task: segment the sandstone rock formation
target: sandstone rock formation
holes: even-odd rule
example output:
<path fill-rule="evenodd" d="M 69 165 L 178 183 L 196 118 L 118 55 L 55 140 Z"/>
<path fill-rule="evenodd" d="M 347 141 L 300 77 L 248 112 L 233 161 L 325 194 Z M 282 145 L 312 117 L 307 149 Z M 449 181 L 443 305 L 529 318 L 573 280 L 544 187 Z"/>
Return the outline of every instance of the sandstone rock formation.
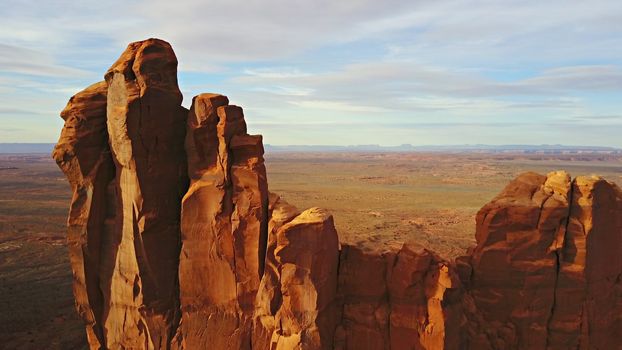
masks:
<path fill-rule="evenodd" d="M 213 94 L 203 94 L 194 98 L 189 115 L 186 144 L 191 182 L 190 187 L 182 201 L 182 248 L 179 267 L 180 293 L 182 321 L 177 341 L 182 348 L 199 349 L 212 347 L 222 349 L 235 349 L 250 348 L 252 316 L 254 309 L 254 301 L 262 274 L 267 230 L 268 192 L 261 137 L 247 135 L 241 107 L 229 105 L 226 97 Z"/>
<path fill-rule="evenodd" d="M 257 296 L 257 306 L 253 348 L 266 349 L 331 349 L 339 311 L 336 303 L 337 283 L 337 272 L 339 261 L 339 243 L 332 216 L 321 208 L 311 208 L 294 217 L 295 209 L 278 199 L 273 211 L 268 249 L 269 255 L 266 260 L 270 271 L 263 276 L 260 292 Z"/>
<path fill-rule="evenodd" d="M 501 194 L 481 209 L 477 216 L 477 245 L 470 256 L 458 259 L 458 268 L 468 292 L 464 299 L 466 315 L 469 320 L 469 349 L 612 349 L 622 347 L 622 342 L 617 336 L 622 330 L 621 290 L 620 278 L 622 271 L 620 251 L 622 247 L 622 193 L 616 185 L 597 177 L 579 177 L 572 181 L 566 172 L 555 172 L 544 176 L 532 173 L 523 174 L 509 184 Z"/>
<path fill-rule="evenodd" d="M 339 278 L 339 291 L 341 295 L 343 311 L 335 342 L 335 349 L 460 349 L 462 319 L 460 282 L 448 264 L 433 253 L 416 244 L 408 243 L 394 246 L 382 251 L 352 246 L 344 246 L 341 255 Z"/>
<path fill-rule="evenodd" d="M 100 274 L 103 270 L 102 263 L 106 261 L 106 257 L 102 257 L 106 240 L 113 228 L 110 218 L 113 214 L 115 202 L 111 200 L 111 186 L 115 172 L 108 144 L 108 135 L 106 125 L 106 112 L 107 86 L 105 82 L 99 82 L 89 87 L 72 97 L 61 114 L 65 124 L 52 156 L 66 175 L 72 187 L 73 193 L 68 220 L 68 231 L 67 240 L 73 276 L 73 290 L 78 312 L 86 324 L 88 341 L 91 348 L 98 349 L 105 346 L 103 325 L 104 313 L 107 305 L 100 287 Z"/>
<path fill-rule="evenodd" d="M 185 155 L 183 147 L 186 111 L 181 105 L 181 94 L 177 86 L 176 68 L 177 61 L 170 45 L 160 40 L 151 39 L 143 42 L 132 43 L 106 74 L 106 81 L 92 86 L 73 97 L 61 114 L 66 122 L 54 156 L 74 187 L 74 197 L 68 221 L 71 257 L 75 278 L 74 288 L 79 311 L 88 324 L 87 333 L 91 348 L 166 348 L 179 323 L 177 274 L 180 240 L 180 202 L 187 186 Z"/>
<path fill-rule="evenodd" d="M 116 251 L 109 290 L 103 291 L 110 299 L 110 307 L 105 324 L 108 346 L 112 348 L 166 347 L 176 329 L 179 316 L 177 274 L 180 244 L 180 200 L 187 187 L 187 179 L 183 145 L 186 111 L 181 105 L 182 97 L 177 84 L 177 60 L 169 44 L 157 39 L 131 44 L 105 75 L 108 86 L 107 117 L 109 140 L 116 168 L 115 184 L 117 196 L 116 228 L 112 238 Z"/>
<path fill-rule="evenodd" d="M 74 280 L 73 287 L 78 312 L 85 321 L 90 349 L 566 349 L 622 349 L 622 254 L 622 192 L 616 185 L 595 176 L 572 179 L 563 171 L 544 176 L 528 172 L 518 177 L 476 215 L 476 246 L 453 263 L 414 243 L 389 243 L 386 247 L 340 246 L 332 215 L 319 207 L 301 211 L 268 190 L 261 135 L 249 135 L 241 108 L 230 104 L 226 96 L 205 93 L 194 97 L 190 111 L 182 107 L 176 74 L 177 60 L 169 44 L 156 38 L 132 43 L 105 75 L 105 80 L 74 95 L 60 115 L 66 122 L 53 155 L 71 184 L 73 194 L 68 221 L 68 245 Z"/>
<path fill-rule="evenodd" d="M 620 251 L 622 247 L 622 192 L 619 187 L 598 177 L 577 177 L 572 184 L 572 197 L 569 210 L 570 214 L 565 237 L 559 253 L 558 277 L 555 292 L 555 304 L 549 324 L 549 348 L 554 349 L 578 348 L 583 349 L 616 349 L 622 347 L 622 341 L 619 335 L 622 334 L 622 255 Z"/>
<path fill-rule="evenodd" d="M 527 349 L 546 348 L 547 327 L 554 301 L 557 267 L 557 249 L 562 244 L 568 216 L 570 185 L 570 177 L 564 173 L 556 173 L 543 176 L 528 172 L 510 183 L 503 192 L 480 210 L 477 215 L 476 238 L 478 245 L 471 256 L 473 272 L 469 282 L 469 290 L 474 302 L 473 319 L 477 319 L 480 323 L 471 338 L 473 348 L 523 348 Z"/>

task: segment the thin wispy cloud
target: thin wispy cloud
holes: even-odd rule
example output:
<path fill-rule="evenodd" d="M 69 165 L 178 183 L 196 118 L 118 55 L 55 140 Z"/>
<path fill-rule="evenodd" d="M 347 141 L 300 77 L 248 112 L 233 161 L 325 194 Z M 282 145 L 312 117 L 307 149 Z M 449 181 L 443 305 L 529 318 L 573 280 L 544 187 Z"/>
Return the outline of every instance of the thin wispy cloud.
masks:
<path fill-rule="evenodd" d="M 264 133 L 269 143 L 355 144 L 448 143 L 557 143 L 580 142 L 622 147 L 620 113 L 622 105 L 622 3 L 615 0 L 489 1 L 485 0 L 415 1 L 300 1 L 274 0 L 256 1 L 226 0 L 134 1 L 60 1 L 35 3 L 7 0 L 0 9 L 0 106 L 0 128 L 24 130 L 0 134 L 0 142 L 54 142 L 62 123 L 57 114 L 72 94 L 99 79 L 129 42 L 157 36 L 172 43 L 180 62 L 180 83 L 187 106 L 193 94 L 209 91 L 227 94 L 232 102 L 244 106 L 252 132 Z M 284 129 L 296 125 L 304 131 Z"/>
<path fill-rule="evenodd" d="M 48 55 L 44 52 L 17 47 L 0 43 L 0 73 L 21 74 L 36 76 L 49 77 L 82 76 L 87 76 L 90 74 L 86 71 L 61 65 L 55 62 L 53 58 Z"/>

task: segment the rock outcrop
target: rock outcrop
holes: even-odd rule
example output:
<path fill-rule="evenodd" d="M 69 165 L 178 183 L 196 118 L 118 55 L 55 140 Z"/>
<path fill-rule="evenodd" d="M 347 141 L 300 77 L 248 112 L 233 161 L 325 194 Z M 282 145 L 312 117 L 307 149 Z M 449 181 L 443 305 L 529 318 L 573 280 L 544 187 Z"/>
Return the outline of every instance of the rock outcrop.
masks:
<path fill-rule="evenodd" d="M 85 322 L 90 349 L 516 349 L 621 349 L 622 315 L 622 191 L 614 184 L 597 177 L 572 178 L 563 171 L 544 176 L 528 172 L 518 177 L 476 215 L 476 246 L 453 263 L 414 243 L 397 243 L 378 248 L 351 245 L 340 247 L 332 215 L 322 208 L 299 210 L 268 190 L 262 136 L 248 134 L 242 110 L 220 94 L 202 94 L 194 97 L 190 111 L 182 107 L 176 74 L 177 60 L 168 42 L 151 39 L 131 44 L 106 74 L 104 80 L 73 96 L 60 116 L 66 121 L 53 155 L 71 184 L 73 194 L 68 221 L 68 241 L 77 311 Z"/>
<path fill-rule="evenodd" d="M 75 277 L 74 290 L 79 312 L 88 324 L 87 333 L 91 348 L 131 349 L 146 348 L 166 348 L 175 332 L 179 319 L 178 279 L 177 274 L 180 244 L 180 204 L 187 187 L 186 165 L 183 141 L 187 111 L 181 105 L 182 96 L 177 85 L 176 58 L 169 44 L 160 40 L 151 39 L 142 42 L 132 43 L 105 75 L 106 81 L 94 85 L 72 97 L 61 116 L 67 121 L 53 155 L 75 190 L 68 221 L 70 254 Z"/>
<path fill-rule="evenodd" d="M 478 243 L 470 256 L 457 259 L 458 269 L 468 292 L 464 299 L 466 316 L 469 320 L 469 349 L 607 349 L 620 348 L 622 343 L 616 335 L 622 331 L 621 289 L 622 263 L 622 193 L 616 185 L 597 177 L 579 177 L 573 180 L 564 172 L 555 172 L 544 176 L 532 173 L 523 174 L 508 185 L 500 195 L 481 209 L 477 216 L 476 238 Z"/>
<path fill-rule="evenodd" d="M 182 96 L 177 84 L 177 60 L 169 44 L 159 40 L 149 40 L 131 44 L 105 75 L 108 86 L 107 121 L 110 145 L 116 169 L 115 190 L 117 196 L 116 225 L 111 238 L 114 252 L 111 256 L 114 260 L 110 285 L 104 292 L 109 299 L 110 306 L 105 323 L 108 347 L 114 348 L 167 347 L 177 327 L 179 317 L 177 272 L 180 246 L 180 201 L 187 187 L 186 165 L 183 144 L 187 111 L 181 106 Z"/>
<path fill-rule="evenodd" d="M 191 184 L 182 201 L 182 247 L 179 268 L 180 291 L 182 319 L 177 341 L 182 348 L 201 349 L 212 347 L 222 349 L 242 349 L 251 347 L 251 330 L 254 301 L 262 274 L 267 235 L 268 191 L 265 168 L 263 164 L 263 147 L 261 137 L 247 135 L 241 107 L 229 105 L 226 96 L 211 94 L 203 94 L 194 98 L 188 117 L 186 147 L 188 156 Z"/>
<path fill-rule="evenodd" d="M 619 336 L 622 332 L 622 257 L 620 253 L 622 246 L 622 192 L 618 186 L 599 177 L 577 177 L 572 184 L 572 197 L 569 210 L 570 214 L 563 244 L 558 252 L 559 258 L 557 282 L 555 293 L 555 303 L 548 327 L 549 331 L 548 345 L 552 349 L 617 349 L 622 347 L 622 341 Z"/>
<path fill-rule="evenodd" d="M 257 306 L 253 348 L 264 349 L 332 349 L 333 341 L 339 310 L 336 302 L 337 284 L 337 272 L 339 261 L 339 243 L 332 216 L 321 208 L 311 208 L 294 217 L 296 210 L 280 199 L 276 201 L 273 211 L 267 260 L 270 271 L 263 276 L 261 289 L 257 296 Z"/>
<path fill-rule="evenodd" d="M 569 213 L 570 177 L 564 173 L 555 173 L 544 176 L 527 172 L 513 181 L 491 202 L 483 207 L 477 214 L 476 239 L 478 243 L 470 258 L 473 273 L 469 280 L 469 293 L 474 303 L 471 318 L 479 322 L 471 336 L 473 348 L 506 348 L 545 349 L 547 344 L 547 327 L 554 301 L 557 276 L 557 251 L 563 240 Z"/>
<path fill-rule="evenodd" d="M 335 342 L 335 349 L 460 349 L 462 320 L 460 283 L 455 273 L 448 263 L 424 248 L 415 244 L 408 243 L 394 246 L 382 251 L 378 251 L 354 246 L 344 246 L 342 250 L 339 277 L 339 290 L 343 311 Z"/>
<path fill-rule="evenodd" d="M 100 275 L 103 270 L 103 263 L 109 258 L 101 256 L 106 251 L 105 243 L 113 228 L 114 207 L 115 203 L 112 199 L 112 187 L 115 171 L 108 144 L 108 134 L 106 124 L 107 86 L 106 82 L 99 82 L 89 87 L 72 97 L 61 114 L 65 122 L 60 138 L 53 152 L 53 157 L 70 182 L 73 192 L 67 225 L 68 229 L 67 242 L 73 275 L 73 289 L 78 313 L 86 324 L 87 338 L 91 348 L 98 349 L 106 345 L 103 326 L 104 314 L 108 306 L 100 287 Z"/>

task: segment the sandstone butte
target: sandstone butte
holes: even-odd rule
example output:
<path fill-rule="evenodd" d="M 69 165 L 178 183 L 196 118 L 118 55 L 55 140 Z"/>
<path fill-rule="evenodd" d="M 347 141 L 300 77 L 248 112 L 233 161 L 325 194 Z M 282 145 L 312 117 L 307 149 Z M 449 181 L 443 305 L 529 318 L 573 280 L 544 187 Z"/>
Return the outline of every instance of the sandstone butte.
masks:
<path fill-rule="evenodd" d="M 153 39 L 131 43 L 101 81 L 74 95 L 60 115 L 66 122 L 52 156 L 69 179 L 73 192 L 68 221 L 68 242 L 76 307 L 85 324 L 90 349 L 588 349 L 622 349 L 622 190 L 599 177 L 571 177 L 564 172 L 522 174 L 476 214 L 476 245 L 466 255 L 450 262 L 414 243 L 390 244 L 380 248 L 340 245 L 331 214 L 319 207 L 301 211 L 268 190 L 261 135 L 248 135 L 242 109 L 216 93 L 194 96 L 190 111 L 181 106 L 182 98 L 177 82 L 177 59 L 170 45 L 162 40 Z"/>

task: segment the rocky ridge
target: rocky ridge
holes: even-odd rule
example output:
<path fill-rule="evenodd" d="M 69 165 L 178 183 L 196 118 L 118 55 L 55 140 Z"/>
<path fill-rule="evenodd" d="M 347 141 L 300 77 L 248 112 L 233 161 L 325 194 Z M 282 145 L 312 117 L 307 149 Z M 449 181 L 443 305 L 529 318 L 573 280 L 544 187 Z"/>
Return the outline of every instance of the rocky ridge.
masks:
<path fill-rule="evenodd" d="M 53 155 L 74 190 L 68 220 L 68 241 L 77 311 L 84 320 L 90 349 L 621 349 L 622 315 L 622 190 L 597 176 L 572 178 L 562 171 L 544 176 L 527 172 L 510 183 L 498 196 L 480 210 L 476 219 L 476 247 L 452 263 L 415 243 L 393 244 L 381 249 L 340 244 L 331 214 L 319 207 L 301 211 L 268 190 L 261 135 L 248 135 L 242 109 L 216 93 L 194 96 L 190 111 L 181 106 L 182 97 L 177 84 L 177 59 L 170 45 L 159 39 L 131 43 L 101 81 L 74 95 L 60 115 L 66 121 Z"/>

